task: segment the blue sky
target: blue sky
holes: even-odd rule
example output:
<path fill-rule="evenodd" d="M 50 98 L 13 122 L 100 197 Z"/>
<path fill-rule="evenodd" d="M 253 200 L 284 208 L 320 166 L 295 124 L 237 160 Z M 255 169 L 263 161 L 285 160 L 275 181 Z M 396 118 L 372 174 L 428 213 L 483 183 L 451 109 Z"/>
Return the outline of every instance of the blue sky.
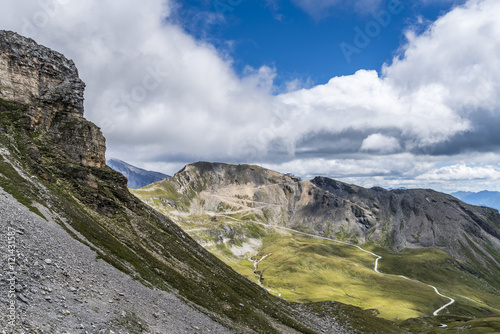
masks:
<path fill-rule="evenodd" d="M 321 175 L 364 186 L 427 188 L 450 192 L 458 190 L 500 190 L 500 13 L 500 0 L 401 0 L 402 9 L 387 0 L 276 0 L 248 1 L 224 0 L 235 8 L 220 14 L 214 8 L 214 0 L 187 1 L 169 0 L 89 0 L 80 2 L 67 0 L 5 0 L 0 15 L 0 29 L 13 30 L 62 53 L 75 62 L 86 85 L 85 116 L 101 128 L 107 140 L 107 156 L 121 159 L 139 167 L 173 174 L 186 164 L 201 161 L 257 164 L 285 173 L 290 172 L 306 179 Z M 391 12 L 390 22 L 381 24 L 374 13 Z"/>
<path fill-rule="evenodd" d="M 447 1 L 368 1 L 370 4 L 348 5 L 340 3 L 321 10 L 322 14 L 308 11 L 292 1 L 281 0 L 271 1 L 246 1 L 240 0 L 228 1 L 210 0 L 208 1 L 184 1 L 179 4 L 173 19 L 183 27 L 187 33 L 201 40 L 206 40 L 233 57 L 235 70 L 241 74 L 248 65 L 257 68 L 264 65 L 276 68 L 277 74 L 275 81 L 276 86 L 283 90 L 286 83 L 297 79 L 310 85 L 327 83 L 332 77 L 352 74 L 361 69 L 380 70 L 384 63 L 390 63 L 400 50 L 400 46 L 406 43 L 404 33 L 408 28 L 422 30 L 458 3 Z M 366 39 L 367 46 L 357 47 L 355 39 L 361 30 L 366 35 L 366 28 L 372 34 Z"/>

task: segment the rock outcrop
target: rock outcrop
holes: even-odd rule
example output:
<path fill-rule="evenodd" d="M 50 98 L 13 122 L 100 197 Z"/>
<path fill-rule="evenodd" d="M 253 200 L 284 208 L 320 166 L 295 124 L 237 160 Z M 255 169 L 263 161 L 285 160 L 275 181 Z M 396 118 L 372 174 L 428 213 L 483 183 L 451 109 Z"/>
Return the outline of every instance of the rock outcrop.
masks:
<path fill-rule="evenodd" d="M 74 161 L 88 167 L 102 168 L 105 164 L 105 140 L 99 128 L 83 118 L 84 106 L 84 93 L 85 85 L 78 75 L 77 69 L 73 61 L 69 60 L 61 54 L 38 44 L 33 40 L 8 31 L 0 31 L 0 99 L 16 102 L 29 106 L 28 113 L 30 121 L 26 126 L 32 133 L 40 129 L 47 131 L 53 135 L 56 141 L 70 157 Z"/>

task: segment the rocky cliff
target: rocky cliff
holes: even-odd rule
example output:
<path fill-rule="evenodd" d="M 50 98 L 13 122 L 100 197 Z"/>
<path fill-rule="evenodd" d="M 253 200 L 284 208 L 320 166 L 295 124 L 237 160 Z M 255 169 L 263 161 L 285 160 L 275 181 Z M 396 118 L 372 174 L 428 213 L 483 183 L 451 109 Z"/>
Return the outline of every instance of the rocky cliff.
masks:
<path fill-rule="evenodd" d="M 31 132 L 36 132 L 39 128 L 48 131 L 69 156 L 76 162 L 86 166 L 102 168 L 105 164 L 105 140 L 99 128 L 83 118 L 84 91 L 85 85 L 79 77 L 77 69 L 73 61 L 69 60 L 59 53 L 39 45 L 34 41 L 9 31 L 0 31 L 0 97 L 4 100 L 22 103 L 28 107 L 27 115 L 29 116 L 28 123 L 24 125 Z"/>

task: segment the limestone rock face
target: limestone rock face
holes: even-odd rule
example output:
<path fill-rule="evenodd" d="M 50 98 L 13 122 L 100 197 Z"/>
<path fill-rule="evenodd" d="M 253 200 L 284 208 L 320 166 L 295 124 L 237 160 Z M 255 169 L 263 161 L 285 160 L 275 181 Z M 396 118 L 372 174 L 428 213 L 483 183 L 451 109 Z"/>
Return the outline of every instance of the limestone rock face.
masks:
<path fill-rule="evenodd" d="M 52 134 L 57 142 L 74 161 L 88 167 L 95 167 L 100 168 L 105 166 L 105 140 L 99 128 L 83 118 L 84 106 L 84 93 L 85 85 L 78 75 L 77 69 L 73 61 L 69 60 L 61 54 L 38 44 L 33 40 L 8 31 L 0 31 L 0 98 L 9 101 L 19 102 L 29 106 L 28 115 L 30 119 L 29 131 L 45 130 Z"/>

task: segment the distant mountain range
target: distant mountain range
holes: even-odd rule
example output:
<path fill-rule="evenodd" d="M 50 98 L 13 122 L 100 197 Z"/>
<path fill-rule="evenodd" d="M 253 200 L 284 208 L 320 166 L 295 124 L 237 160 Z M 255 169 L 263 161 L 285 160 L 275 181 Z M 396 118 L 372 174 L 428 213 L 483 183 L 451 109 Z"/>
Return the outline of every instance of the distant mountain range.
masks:
<path fill-rule="evenodd" d="M 112 158 L 106 161 L 107 165 L 114 170 L 120 173 L 126 177 L 128 181 L 127 186 L 132 189 L 140 188 L 150 184 L 170 177 L 171 176 L 158 172 L 150 171 L 136 167 L 125 162 L 121 160 L 115 159 Z"/>
<path fill-rule="evenodd" d="M 495 209 L 500 210 L 500 192 L 492 191 L 482 191 L 476 193 L 472 192 L 458 191 L 460 192 L 455 192 L 451 194 L 453 196 L 467 203 L 474 205 L 490 207 Z"/>

